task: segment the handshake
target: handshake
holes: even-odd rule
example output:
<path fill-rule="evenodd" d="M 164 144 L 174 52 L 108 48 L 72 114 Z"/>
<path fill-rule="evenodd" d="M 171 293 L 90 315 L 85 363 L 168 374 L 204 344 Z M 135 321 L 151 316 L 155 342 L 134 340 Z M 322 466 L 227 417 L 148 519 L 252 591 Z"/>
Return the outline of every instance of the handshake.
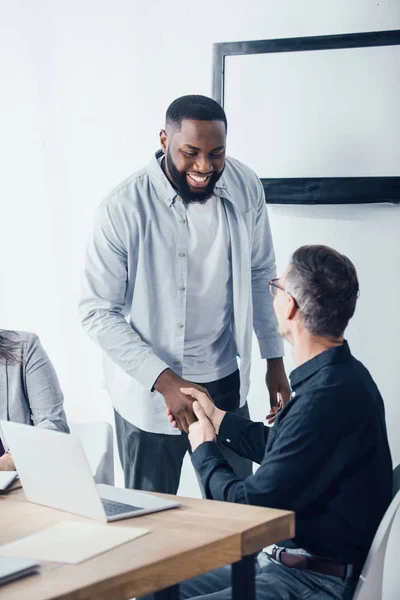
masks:
<path fill-rule="evenodd" d="M 216 407 L 206 389 L 199 385 L 185 380 L 169 369 L 167 369 L 160 374 L 153 387 L 163 395 L 167 407 L 166 412 L 171 425 L 189 434 L 189 439 L 193 451 L 202 443 L 208 441 L 214 441 L 226 412 Z M 290 397 L 290 389 L 284 396 L 278 391 L 276 404 L 272 406 L 270 411 L 266 418 L 268 425 L 272 425 L 276 417 Z"/>
<path fill-rule="evenodd" d="M 169 369 L 162 372 L 155 383 L 154 388 L 164 396 L 167 416 L 171 424 L 182 431 L 188 433 L 193 452 L 201 444 L 208 441 L 215 441 L 220 425 L 225 414 L 225 411 L 218 409 L 213 402 L 206 389 L 197 384 L 186 381 Z"/>

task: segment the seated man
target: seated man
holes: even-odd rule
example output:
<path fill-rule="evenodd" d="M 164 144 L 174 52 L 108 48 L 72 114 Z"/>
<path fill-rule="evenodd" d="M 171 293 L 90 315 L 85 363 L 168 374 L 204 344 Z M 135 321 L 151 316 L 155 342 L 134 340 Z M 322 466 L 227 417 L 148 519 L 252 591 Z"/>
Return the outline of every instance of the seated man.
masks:
<path fill-rule="evenodd" d="M 378 525 L 391 499 L 392 466 L 387 437 L 383 400 L 368 370 L 352 356 L 349 346 L 342 335 L 354 312 L 359 289 L 355 268 L 348 258 L 325 246 L 305 246 L 295 252 L 282 278 L 270 282 L 280 333 L 290 344 L 297 367 L 290 376 L 293 393 L 289 401 L 277 415 L 272 429 L 215 408 L 205 394 L 193 388 L 181 390 L 198 400 L 192 405 L 198 421 L 190 426 L 189 437 L 193 452 L 192 461 L 202 481 L 208 498 L 296 511 L 296 534 L 294 539 L 281 541 L 269 555 L 262 553 L 258 557 L 256 591 L 258 600 L 296 599 L 301 598 L 324 600 L 351 598 L 361 569 Z M 230 569 L 224 568 L 183 583 L 180 597 L 225 600 L 231 598 Z M 261 464 L 255 474 L 243 479 L 237 477 L 222 456 L 219 444 L 227 446 L 240 455 Z M 309 557 L 305 570 L 305 556 Z"/>

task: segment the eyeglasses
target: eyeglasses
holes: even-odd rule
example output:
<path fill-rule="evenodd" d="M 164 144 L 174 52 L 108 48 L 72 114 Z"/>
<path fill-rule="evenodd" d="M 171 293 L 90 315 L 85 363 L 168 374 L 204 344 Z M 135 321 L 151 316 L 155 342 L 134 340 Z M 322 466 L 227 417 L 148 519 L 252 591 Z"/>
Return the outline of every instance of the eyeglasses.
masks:
<path fill-rule="evenodd" d="M 271 296 L 276 297 L 277 293 L 277 290 L 280 290 L 289 295 L 294 301 L 297 307 L 299 305 L 298 304 L 296 300 L 288 290 L 287 290 L 278 283 L 280 279 L 281 278 L 275 278 L 269 281 L 269 288 L 271 295 Z"/>

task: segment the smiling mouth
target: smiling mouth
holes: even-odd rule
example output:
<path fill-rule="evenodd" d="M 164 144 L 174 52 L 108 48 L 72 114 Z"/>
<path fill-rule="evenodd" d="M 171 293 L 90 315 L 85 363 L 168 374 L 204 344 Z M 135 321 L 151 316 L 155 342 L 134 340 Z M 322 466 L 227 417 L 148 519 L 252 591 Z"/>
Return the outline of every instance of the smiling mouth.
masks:
<path fill-rule="evenodd" d="M 195 187 L 205 187 L 208 183 L 212 175 L 213 174 L 201 176 L 196 174 L 191 173 L 187 173 L 187 177 L 189 181 L 189 183 Z"/>

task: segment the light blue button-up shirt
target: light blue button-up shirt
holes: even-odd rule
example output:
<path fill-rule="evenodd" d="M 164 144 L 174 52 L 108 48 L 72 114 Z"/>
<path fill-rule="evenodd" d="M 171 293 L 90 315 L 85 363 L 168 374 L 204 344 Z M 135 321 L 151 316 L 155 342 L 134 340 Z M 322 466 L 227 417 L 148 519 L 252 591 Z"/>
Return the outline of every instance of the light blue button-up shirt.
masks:
<path fill-rule="evenodd" d="M 117 411 L 127 420 L 143 430 L 156 433 L 181 434 L 171 427 L 165 414 L 165 403 L 161 394 L 151 390 L 160 373 L 169 367 L 181 376 L 184 351 L 186 296 L 180 292 L 179 287 L 186 287 L 188 242 L 187 229 L 182 226 L 182 205 L 177 200 L 177 194 L 162 170 L 156 155 L 147 167 L 131 176 L 110 193 L 99 207 L 94 228 L 87 249 L 80 312 L 83 327 L 104 352 L 105 383 Z M 213 191 L 224 203 L 231 243 L 234 333 L 241 369 L 241 406 L 245 403 L 248 391 L 251 360 L 252 324 L 258 339 L 262 358 L 283 357 L 283 344 L 277 332 L 277 326 L 267 282 L 275 276 L 275 259 L 262 184 L 253 171 L 235 159 L 227 158 L 224 172 Z"/>

